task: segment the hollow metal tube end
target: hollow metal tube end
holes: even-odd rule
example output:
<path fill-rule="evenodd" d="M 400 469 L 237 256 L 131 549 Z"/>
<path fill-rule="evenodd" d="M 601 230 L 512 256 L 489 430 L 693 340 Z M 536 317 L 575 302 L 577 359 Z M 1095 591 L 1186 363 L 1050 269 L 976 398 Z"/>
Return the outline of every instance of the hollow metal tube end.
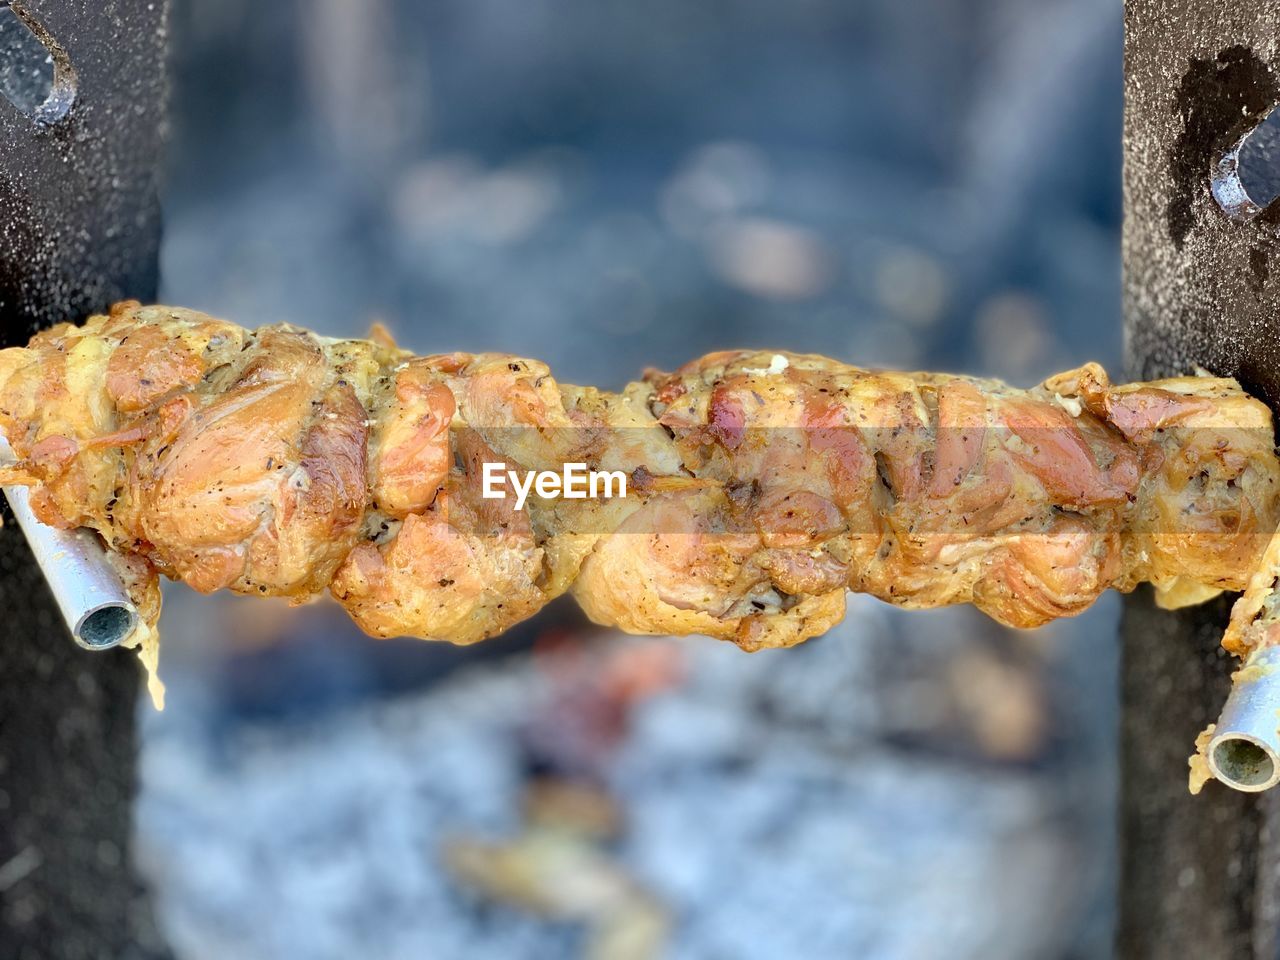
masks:
<path fill-rule="evenodd" d="M 138 625 L 138 613 L 132 603 L 110 602 L 86 610 L 72 628 L 73 638 L 78 645 L 87 650 L 99 651 L 116 647 L 131 635 Z"/>
<path fill-rule="evenodd" d="M 1280 783 L 1280 648 L 1268 647 L 1251 654 L 1233 678 L 1232 690 L 1215 727 L 1207 748 L 1207 759 L 1214 777 L 1232 789 L 1248 792 L 1264 791 Z"/>
<path fill-rule="evenodd" d="M 139 616 L 126 586 L 110 563 L 106 549 L 98 535 L 88 529 L 62 530 L 41 523 L 31 508 L 30 493 L 24 486 L 9 486 L 1 488 L 72 634 L 74 641 L 84 649 L 98 651 L 113 648 L 128 638 L 138 626 Z M 4 437 L 0 434 L 0 463 L 12 463 L 13 453 Z"/>

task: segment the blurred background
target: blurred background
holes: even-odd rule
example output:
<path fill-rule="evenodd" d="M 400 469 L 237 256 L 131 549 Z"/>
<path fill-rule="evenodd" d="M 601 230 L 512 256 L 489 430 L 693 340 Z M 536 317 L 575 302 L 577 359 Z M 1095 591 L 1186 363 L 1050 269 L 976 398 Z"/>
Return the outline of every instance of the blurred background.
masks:
<path fill-rule="evenodd" d="M 616 388 L 649 365 L 670 368 L 709 350 L 743 345 L 813 351 L 854 363 L 999 375 L 1023 386 L 1090 358 L 1119 370 L 1121 8 L 1106 0 L 313 0 L 173 0 L 174 74 L 162 298 L 254 325 L 283 321 L 354 336 L 380 320 L 417 352 L 496 349 L 544 358 L 561 380 Z M 909 614 L 857 597 L 843 626 L 797 649 L 748 655 L 705 639 L 627 639 L 587 624 L 569 601 L 477 648 L 366 639 L 328 602 L 297 609 L 170 589 L 166 597 L 163 714 L 146 707 L 137 846 L 165 932 L 181 958 L 851 958 L 1097 958 L 1111 951 L 1117 606 L 1110 596 L 1082 617 L 1033 632 L 1006 631 L 968 609 Z"/>

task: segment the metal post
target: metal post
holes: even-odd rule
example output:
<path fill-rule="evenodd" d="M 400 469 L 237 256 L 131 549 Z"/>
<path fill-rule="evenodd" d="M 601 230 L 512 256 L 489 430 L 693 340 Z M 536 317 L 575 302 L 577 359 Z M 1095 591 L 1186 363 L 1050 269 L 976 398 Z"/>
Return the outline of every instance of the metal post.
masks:
<path fill-rule="evenodd" d="M 153 928 L 144 888 L 132 868 L 129 849 L 137 754 L 135 717 L 141 675 L 135 657 L 124 649 L 89 654 L 75 646 L 11 516 L 0 532 L 0 956 L 20 958 L 153 958 L 167 955 Z M 155 298 L 159 231 L 158 180 L 165 95 L 166 0 L 12 0 L 7 4 L 44 44 L 57 68 L 53 95 L 32 116 L 0 98 L 0 344 L 22 343 L 41 325 L 85 316 L 123 297 Z"/>
<path fill-rule="evenodd" d="M 1126 0 L 1124 303 L 1129 375 L 1142 378 L 1189 372 L 1197 365 L 1237 379 L 1276 408 L 1280 398 L 1280 232 L 1272 209 L 1244 218 L 1238 205 L 1220 204 L 1211 193 L 1211 181 L 1223 158 L 1280 98 L 1280 6 L 1269 0 Z M 1200 960 L 1245 960 L 1277 957 L 1279 793 L 1242 795 L 1212 782 L 1198 798 L 1188 795 L 1186 759 L 1193 739 L 1215 716 L 1226 698 L 1232 662 L 1217 646 L 1229 607 L 1225 601 L 1175 614 L 1155 610 L 1149 592 L 1141 591 L 1127 600 L 1123 624 L 1122 834 L 1119 951 L 1122 958 L 1196 958 Z"/>

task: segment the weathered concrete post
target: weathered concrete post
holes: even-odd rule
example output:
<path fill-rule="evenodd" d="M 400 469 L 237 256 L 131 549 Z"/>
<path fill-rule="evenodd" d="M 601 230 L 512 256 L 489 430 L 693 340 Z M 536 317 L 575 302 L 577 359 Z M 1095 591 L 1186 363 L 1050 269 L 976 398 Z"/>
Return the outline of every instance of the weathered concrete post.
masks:
<path fill-rule="evenodd" d="M 1219 161 L 1280 99 L 1280 6 L 1270 0 L 1126 0 L 1124 299 L 1128 374 L 1142 378 L 1190 372 L 1197 366 L 1238 379 L 1277 410 L 1280 403 L 1280 226 L 1271 208 L 1247 221 L 1231 218 L 1210 193 L 1210 181 Z M 1280 915 L 1277 862 L 1279 792 L 1257 796 L 1238 794 L 1211 782 L 1198 798 L 1188 795 L 1186 759 L 1196 733 L 1214 719 L 1226 696 L 1232 663 L 1217 647 L 1229 604 L 1221 602 L 1175 614 L 1157 611 L 1145 589 L 1127 600 L 1123 625 L 1122 834 L 1119 951 L 1123 958 L 1196 958 L 1200 960 L 1275 959 Z M 1280 170 L 1280 155 L 1262 160 Z"/>
<path fill-rule="evenodd" d="M 131 866 L 129 847 L 137 756 L 135 717 L 140 678 L 135 656 L 123 649 L 92 655 L 75 647 L 12 519 L 0 532 L 0 956 L 7 958 L 156 958 L 167 954 L 155 935 L 145 893 Z M 36 328 L 103 309 L 120 297 L 155 297 L 159 235 L 158 184 L 166 87 L 166 0 L 11 0 L 10 8 L 33 28 L 58 66 L 53 99 L 35 119 L 0 97 L 0 347 L 25 342 Z"/>

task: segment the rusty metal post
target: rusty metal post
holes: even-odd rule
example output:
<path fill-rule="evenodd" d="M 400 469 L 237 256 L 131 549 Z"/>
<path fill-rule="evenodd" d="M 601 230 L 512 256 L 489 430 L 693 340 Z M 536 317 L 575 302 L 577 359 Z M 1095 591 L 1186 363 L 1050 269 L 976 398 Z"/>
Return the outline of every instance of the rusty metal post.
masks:
<path fill-rule="evenodd" d="M 1141 378 L 1189 372 L 1197 365 L 1238 379 L 1277 410 L 1280 399 L 1280 221 L 1272 207 L 1249 219 L 1214 200 L 1210 182 L 1221 160 L 1280 100 L 1280 6 L 1270 0 L 1127 0 L 1125 52 L 1124 303 L 1128 373 Z M 1225 601 L 1175 614 L 1156 610 L 1145 589 L 1127 600 L 1123 622 L 1122 835 L 1118 953 L 1125 958 L 1195 958 L 1199 960 L 1275 960 L 1280 911 L 1277 857 L 1280 793 L 1247 796 L 1211 782 L 1198 798 L 1188 795 L 1186 760 L 1195 735 L 1213 719 L 1225 700 L 1232 663 L 1217 646 L 1229 607 Z"/>
<path fill-rule="evenodd" d="M 89 654 L 75 646 L 12 517 L 0 531 L 0 956 L 18 958 L 154 958 L 168 955 L 155 934 L 146 893 L 131 864 L 130 843 L 137 757 L 135 714 L 141 678 L 136 658 L 125 649 Z M 31 117 L 0 97 L 0 347 L 25 342 L 34 330 L 52 322 L 78 319 L 127 295 L 151 300 L 156 292 L 159 234 L 158 180 L 164 118 L 167 0 L 12 0 L 8 5 L 41 39 L 57 67 L 55 94 Z"/>

